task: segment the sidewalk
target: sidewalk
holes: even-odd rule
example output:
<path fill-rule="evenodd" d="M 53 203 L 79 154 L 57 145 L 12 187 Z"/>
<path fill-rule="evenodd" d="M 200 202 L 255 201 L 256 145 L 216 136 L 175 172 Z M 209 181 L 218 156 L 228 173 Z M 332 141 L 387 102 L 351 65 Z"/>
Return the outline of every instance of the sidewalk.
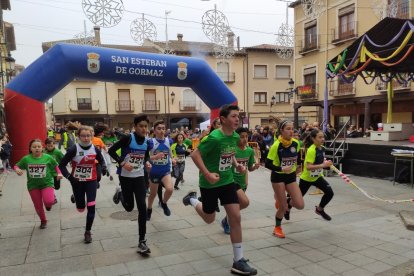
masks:
<path fill-rule="evenodd" d="M 182 206 L 181 199 L 190 190 L 197 189 L 197 171 L 193 163 L 188 159 L 184 182 L 180 191 L 175 191 L 169 204 L 173 214 L 166 218 L 155 203 L 151 221 L 147 225 L 147 237 L 152 253 L 148 259 L 136 254 L 137 238 L 137 222 L 131 214 L 122 213 L 124 220 L 112 218 L 113 213 L 123 211 L 122 206 L 113 204 L 112 198 L 117 178 L 112 182 L 106 176 L 102 181 L 97 197 L 97 211 L 93 230 L 93 242 L 89 245 L 82 243 L 86 213 L 79 214 L 70 200 L 71 190 L 68 181 L 62 180 L 62 189 L 56 193 L 59 201 L 47 215 L 49 221 L 47 230 L 39 230 L 40 224 L 25 186 L 25 177 L 19 177 L 14 173 L 9 175 L 3 187 L 3 194 L 0 198 L 0 275 L 176 275 L 229 275 L 232 262 L 232 249 L 229 238 L 221 229 L 219 222 L 224 215 L 224 209 L 217 213 L 216 222 L 207 226 L 196 214 L 194 208 Z M 269 172 L 262 168 L 249 176 L 250 184 L 247 193 L 250 199 L 250 206 L 242 212 L 242 221 L 245 256 L 258 271 L 258 275 L 310 275 L 314 276 L 333 275 L 375 275 L 414 260 L 414 235 L 404 227 L 398 215 L 401 210 L 414 211 L 413 203 L 394 205 L 369 200 L 338 177 L 328 177 L 336 196 L 325 210 L 333 219 L 328 223 L 314 213 L 314 206 L 320 201 L 320 195 L 306 195 L 305 200 L 305 209 L 301 211 L 292 210 L 290 222 L 283 221 L 286 240 L 272 236 L 275 210 Z M 414 190 L 405 185 L 392 186 L 390 181 L 350 176 L 353 181 L 368 191 L 380 197 L 400 199 L 413 198 Z"/>

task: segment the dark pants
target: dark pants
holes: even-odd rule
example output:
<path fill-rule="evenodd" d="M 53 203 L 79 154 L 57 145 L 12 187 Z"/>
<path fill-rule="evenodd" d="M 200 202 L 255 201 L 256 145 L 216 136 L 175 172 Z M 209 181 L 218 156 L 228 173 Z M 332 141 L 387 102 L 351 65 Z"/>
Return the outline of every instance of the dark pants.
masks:
<path fill-rule="evenodd" d="M 299 185 L 300 191 L 301 189 L 302 196 L 304 196 L 312 185 L 323 191 L 324 195 L 322 196 L 321 201 L 319 205 L 319 207 L 324 208 L 330 201 L 333 198 L 334 194 L 332 189 L 329 183 L 322 177 L 320 177 L 314 182 L 309 182 L 302 179 L 300 179 Z"/>
<path fill-rule="evenodd" d="M 138 177 L 134 178 L 119 176 L 120 183 L 122 191 L 121 203 L 127 212 L 131 212 L 134 208 L 134 195 L 137 206 L 138 212 L 138 226 L 139 240 L 144 240 L 146 233 L 146 221 L 147 223 L 146 215 L 146 186 L 144 177 Z"/>
<path fill-rule="evenodd" d="M 87 208 L 86 230 L 89 231 L 91 230 L 95 215 L 95 203 L 97 188 L 97 181 L 83 181 L 81 182 L 75 182 L 71 183 L 76 204 L 76 208 L 81 212 L 83 212 L 86 206 Z M 85 200 L 85 194 L 86 196 L 86 203 Z"/>

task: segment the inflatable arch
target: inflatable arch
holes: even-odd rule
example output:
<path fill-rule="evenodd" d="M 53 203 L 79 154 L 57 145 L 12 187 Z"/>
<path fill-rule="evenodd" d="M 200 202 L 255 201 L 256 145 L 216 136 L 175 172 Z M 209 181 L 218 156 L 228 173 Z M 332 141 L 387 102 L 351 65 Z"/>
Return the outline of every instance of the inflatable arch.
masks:
<path fill-rule="evenodd" d="M 13 163 L 28 153 L 28 142 L 34 138 L 46 139 L 46 123 L 44 107 L 44 103 L 75 78 L 140 84 L 185 87 L 190 87 L 204 102 L 211 110 L 211 118 L 217 117 L 219 108 L 224 104 L 236 103 L 237 99 L 224 83 L 204 60 L 196 58 L 140 52 L 98 47 L 67 44 L 57 44 L 45 53 L 20 74 L 7 84 L 5 91 L 5 106 L 7 127 L 13 146 Z"/>

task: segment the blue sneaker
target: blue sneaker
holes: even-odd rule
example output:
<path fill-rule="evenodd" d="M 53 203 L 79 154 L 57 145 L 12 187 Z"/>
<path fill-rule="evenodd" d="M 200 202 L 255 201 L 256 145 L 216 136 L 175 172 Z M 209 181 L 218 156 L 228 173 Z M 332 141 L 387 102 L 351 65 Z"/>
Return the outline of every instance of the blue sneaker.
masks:
<path fill-rule="evenodd" d="M 226 217 L 221 221 L 221 225 L 225 234 L 230 234 L 230 227 L 227 220 L 227 217 Z"/>
<path fill-rule="evenodd" d="M 233 265 L 231 269 L 231 272 L 239 275 L 255 275 L 257 274 L 257 270 L 254 268 L 250 267 L 247 263 L 247 261 L 249 261 L 244 258 L 243 258 L 238 261 L 233 263 Z"/>

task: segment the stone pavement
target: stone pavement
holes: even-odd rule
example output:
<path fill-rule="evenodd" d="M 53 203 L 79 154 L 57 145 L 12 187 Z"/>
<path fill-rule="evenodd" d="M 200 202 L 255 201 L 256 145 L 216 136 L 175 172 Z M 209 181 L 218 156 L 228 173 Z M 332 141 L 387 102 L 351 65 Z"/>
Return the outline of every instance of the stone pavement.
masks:
<path fill-rule="evenodd" d="M 155 206 L 151 221 L 148 225 L 148 244 L 152 251 L 151 257 L 145 258 L 136 253 L 137 239 L 137 220 L 115 220 L 110 215 L 123 210 L 121 205 L 113 204 L 112 197 L 117 179 L 112 182 L 105 176 L 97 196 L 97 212 L 93 230 L 93 243 L 88 245 L 83 243 L 85 213 L 79 214 L 70 200 L 71 190 L 68 182 L 63 179 L 61 190 L 57 192 L 59 201 L 47 215 L 49 221 L 47 230 L 39 230 L 39 221 L 25 186 L 25 177 L 19 177 L 14 173 L 9 175 L 3 187 L 3 194 L 0 198 L 0 275 L 181 275 L 229 275 L 232 262 L 232 249 L 228 235 L 224 235 L 219 223 L 224 214 L 223 210 L 217 214 L 216 223 L 207 226 L 196 214 L 192 207 L 184 207 L 181 202 L 182 196 L 192 189 L 197 189 L 197 171 L 193 163 L 188 159 L 185 180 L 181 190 L 174 192 L 169 205 L 172 211 L 171 217 L 165 217 L 160 209 Z M 412 203 L 393 205 L 369 200 L 338 177 L 328 177 L 336 195 L 326 210 L 334 219 L 330 222 L 324 221 L 314 213 L 314 206 L 320 201 L 320 196 L 306 195 L 305 200 L 305 209 L 301 211 L 293 210 L 289 222 L 283 221 L 286 239 L 279 239 L 272 236 L 275 210 L 269 172 L 262 168 L 250 175 L 250 185 L 248 191 L 250 206 L 242 212 L 242 220 L 245 257 L 250 259 L 251 265 L 257 268 L 260 275 L 374 275 L 402 265 L 414 258 L 414 235 L 404 227 L 398 215 L 401 210 L 414 211 Z M 390 181 L 350 176 L 354 181 L 370 192 L 382 197 L 399 199 L 413 197 L 414 190 L 405 185 L 392 186 Z"/>

